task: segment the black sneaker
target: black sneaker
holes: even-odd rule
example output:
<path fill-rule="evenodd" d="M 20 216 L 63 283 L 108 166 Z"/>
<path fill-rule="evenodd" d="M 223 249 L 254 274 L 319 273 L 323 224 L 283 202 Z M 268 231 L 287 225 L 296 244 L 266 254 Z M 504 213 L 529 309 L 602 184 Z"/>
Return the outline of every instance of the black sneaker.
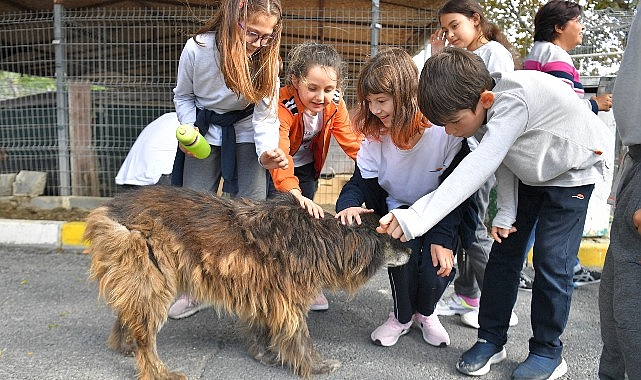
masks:
<path fill-rule="evenodd" d="M 532 292 L 533 283 L 533 279 L 531 278 L 522 270 L 520 273 L 519 288 L 521 290 L 528 291 Z"/>
<path fill-rule="evenodd" d="M 463 374 L 474 376 L 481 376 L 487 374 L 490 370 L 491 365 L 503 361 L 506 357 L 506 351 L 503 346 L 499 346 L 482 339 L 478 339 L 474 346 L 462 354 L 456 365 L 456 369 Z"/>
<path fill-rule="evenodd" d="M 601 279 L 601 273 L 597 271 L 588 270 L 583 267 L 581 267 L 578 271 L 574 273 L 573 280 L 574 287 L 578 287 L 590 284 L 599 283 Z"/>
<path fill-rule="evenodd" d="M 567 364 L 562 357 L 556 358 L 549 358 L 530 353 L 524 362 L 523 362 L 513 371 L 511 379 L 514 380 L 534 380 L 543 379 L 552 380 L 560 378 L 567 373 Z"/>

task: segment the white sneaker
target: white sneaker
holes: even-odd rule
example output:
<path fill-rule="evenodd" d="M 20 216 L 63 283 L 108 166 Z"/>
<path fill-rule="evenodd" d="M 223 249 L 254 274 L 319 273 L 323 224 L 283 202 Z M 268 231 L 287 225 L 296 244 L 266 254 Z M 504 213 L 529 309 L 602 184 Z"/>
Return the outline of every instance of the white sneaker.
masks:
<path fill-rule="evenodd" d="M 199 311 L 209 307 L 209 304 L 202 304 L 196 301 L 191 295 L 183 294 L 172 304 L 168 311 L 168 317 L 172 319 L 179 319 L 186 318 L 195 314 Z"/>
<path fill-rule="evenodd" d="M 471 311 L 478 310 L 478 307 L 472 306 L 467 303 L 464 299 L 460 297 L 454 292 L 449 298 L 439 300 L 436 306 L 434 313 L 437 315 L 449 316 L 456 315 L 462 315 Z"/>
<path fill-rule="evenodd" d="M 461 315 L 461 321 L 466 325 L 470 327 L 478 329 L 480 326 L 478 322 L 478 318 L 479 314 L 478 309 Z M 510 318 L 509 325 L 511 327 L 518 325 L 519 320 L 517 315 L 513 311 Z"/>

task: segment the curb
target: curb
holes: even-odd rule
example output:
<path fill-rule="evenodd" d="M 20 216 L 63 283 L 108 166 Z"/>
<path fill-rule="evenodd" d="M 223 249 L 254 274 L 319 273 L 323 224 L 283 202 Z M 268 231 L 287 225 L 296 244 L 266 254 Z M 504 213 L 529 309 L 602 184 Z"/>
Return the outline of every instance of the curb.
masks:
<path fill-rule="evenodd" d="M 82 239 L 85 227 L 85 222 L 40 221 L 30 220 L 22 220 L 0 219 L 0 244 L 11 245 L 27 245 L 51 247 L 59 249 L 66 248 L 86 248 L 89 244 Z M 584 237 L 578 254 L 581 264 L 587 267 L 602 268 L 609 243 L 609 238 L 602 238 Z M 528 253 L 528 261 L 531 262 L 532 252 Z"/>
<path fill-rule="evenodd" d="M 579 250 L 578 255 L 579 260 L 582 266 L 593 268 L 601 268 L 603 267 L 606 254 L 609 244 L 609 238 L 583 237 Z M 528 263 L 532 264 L 532 249 L 528 254 Z"/>
<path fill-rule="evenodd" d="M 65 248 L 84 248 L 89 245 L 81 239 L 84 232 L 85 222 L 41 221 L 43 220 L 22 220 L 0 219 L 0 244 L 11 245 L 39 246 L 43 247 L 60 249 Z"/>

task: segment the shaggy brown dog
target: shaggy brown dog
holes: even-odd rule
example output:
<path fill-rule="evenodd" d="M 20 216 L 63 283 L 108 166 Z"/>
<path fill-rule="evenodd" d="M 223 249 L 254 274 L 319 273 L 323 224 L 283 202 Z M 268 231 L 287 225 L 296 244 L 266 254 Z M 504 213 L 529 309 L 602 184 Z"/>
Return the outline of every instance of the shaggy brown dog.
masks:
<path fill-rule="evenodd" d="M 321 219 L 311 218 L 292 196 L 285 195 L 269 201 L 232 200 L 183 188 L 152 186 L 121 195 L 91 213 L 87 220 L 85 236 L 91 243 L 90 278 L 98 281 L 99 294 L 118 314 L 108 341 L 110 347 L 136 356 L 140 379 L 185 379 L 184 374 L 168 371 L 156 352 L 156 335 L 167 318 L 168 308 L 179 292 L 188 292 L 198 300 L 237 315 L 249 339 L 249 352 L 257 360 L 266 365 L 288 365 L 300 377 L 329 373 L 340 366 L 340 361 L 323 359 L 313 347 L 305 318 L 315 296 L 324 288 L 353 292 L 371 278 L 380 267 L 401 265 L 407 262 L 410 252 L 401 243 L 375 231 L 376 219 L 368 217 L 370 225 L 344 226 L 331 216 Z"/>

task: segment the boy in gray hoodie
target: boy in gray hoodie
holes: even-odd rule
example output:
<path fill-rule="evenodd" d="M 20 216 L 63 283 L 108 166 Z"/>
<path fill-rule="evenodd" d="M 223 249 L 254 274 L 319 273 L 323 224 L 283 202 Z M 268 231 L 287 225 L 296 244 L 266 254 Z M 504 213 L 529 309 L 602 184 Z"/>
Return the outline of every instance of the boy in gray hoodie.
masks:
<path fill-rule="evenodd" d="M 432 123 L 445 126 L 447 133 L 461 137 L 475 136 L 480 142 L 477 148 L 469 154 L 438 188 L 417 201 L 409 208 L 395 210 L 381 218 L 379 230 L 401 240 L 410 240 L 424 233 L 468 197 L 494 172 L 497 179 L 497 213 L 491 226 L 494 242 L 486 269 L 480 304 L 478 339 L 474 346 L 463 354 L 456 366 L 460 372 L 470 375 L 483 375 L 490 371 L 490 366 L 506 358 L 505 346 L 511 311 L 517 298 L 519 278 L 529 233 L 538 218 L 533 262 L 536 273 L 532 296 L 531 315 L 533 335 L 529 342 L 529 356 L 513 371 L 513 379 L 558 378 L 567 372 L 567 366 L 562 356 L 563 345 L 560 338 L 568 320 L 573 284 L 573 270 L 580 244 L 589 200 L 595 183 L 604 179 L 612 166 L 614 137 L 602 121 L 592 113 L 565 83 L 547 74 L 534 71 L 489 74 L 482 60 L 474 54 L 458 48 L 447 48 L 427 61 L 421 74 L 418 97 L 420 109 Z"/>

